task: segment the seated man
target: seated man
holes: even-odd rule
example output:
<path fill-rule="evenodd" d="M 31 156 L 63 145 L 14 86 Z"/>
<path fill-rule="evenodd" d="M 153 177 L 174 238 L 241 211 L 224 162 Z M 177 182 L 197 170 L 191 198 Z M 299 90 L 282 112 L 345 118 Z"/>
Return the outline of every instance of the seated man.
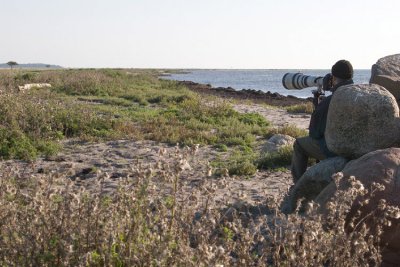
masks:
<path fill-rule="evenodd" d="M 325 139 L 325 131 L 329 106 L 332 96 L 337 88 L 344 85 L 353 84 L 353 68 L 349 61 L 345 60 L 341 60 L 332 65 L 331 74 L 327 74 L 324 79 L 324 89 L 332 92 L 332 95 L 329 96 L 320 101 L 316 106 L 312 114 L 309 127 L 309 136 L 297 138 L 294 144 L 294 151 L 292 159 L 292 165 L 291 169 L 294 182 L 295 184 L 297 182 L 307 169 L 308 159 L 310 157 L 320 160 L 335 156 L 335 154 L 328 150 Z"/>

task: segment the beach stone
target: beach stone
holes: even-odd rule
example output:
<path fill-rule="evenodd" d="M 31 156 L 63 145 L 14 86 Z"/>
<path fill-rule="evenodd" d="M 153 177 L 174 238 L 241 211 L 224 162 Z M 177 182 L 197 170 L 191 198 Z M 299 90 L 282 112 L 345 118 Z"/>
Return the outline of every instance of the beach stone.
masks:
<path fill-rule="evenodd" d="M 350 158 L 357 158 L 369 152 L 394 146 L 400 143 L 399 140 L 399 108 L 395 99 L 391 93 L 381 86 L 374 84 L 362 84 L 360 85 L 350 85 L 339 87 L 333 96 L 330 105 L 327 118 L 327 123 L 325 135 L 328 148 L 338 155 Z"/>
<path fill-rule="evenodd" d="M 363 218 L 372 211 L 376 210 L 381 199 L 385 199 L 388 205 L 400 207 L 400 148 L 388 148 L 371 152 L 359 158 L 348 163 L 342 171 L 344 176 L 339 185 L 340 189 L 344 190 L 350 187 L 348 180 L 349 176 L 355 176 L 364 186 L 364 188 L 370 189 L 373 182 L 385 185 L 384 191 L 377 192 L 370 199 L 368 204 L 361 207 L 359 203 L 360 198 L 355 200 L 346 219 L 348 221 L 355 216 L 358 210 L 362 212 L 359 218 Z M 400 266 L 400 219 L 393 219 L 391 226 L 384 227 L 384 231 L 382 237 L 382 245 L 387 248 L 383 252 L 384 261 L 390 262 L 396 266 Z M 336 185 L 332 182 L 319 194 L 315 200 L 324 209 L 329 200 L 333 198 L 336 191 Z M 366 222 L 370 227 L 373 222 L 367 219 Z"/>
<path fill-rule="evenodd" d="M 264 153 L 271 152 L 275 152 L 279 150 L 280 148 L 288 146 L 292 147 L 296 139 L 288 135 L 279 134 L 275 134 L 267 140 L 262 149 L 263 154 Z"/>
<path fill-rule="evenodd" d="M 345 166 L 348 160 L 342 157 L 334 157 L 323 160 L 317 164 L 309 168 L 297 182 L 290 190 L 287 196 L 287 198 L 282 206 L 282 211 L 287 214 L 291 213 L 295 210 L 297 203 L 298 199 L 304 198 L 301 210 L 304 210 L 304 205 L 311 200 L 318 196 L 321 192 L 332 180 L 332 175 L 342 170 Z"/>
<path fill-rule="evenodd" d="M 370 83 L 377 84 L 384 87 L 391 93 L 392 93 L 397 100 L 400 100 L 400 54 L 395 54 L 397 55 L 392 55 L 384 57 L 378 60 L 377 63 L 372 66 L 371 73 Z"/>

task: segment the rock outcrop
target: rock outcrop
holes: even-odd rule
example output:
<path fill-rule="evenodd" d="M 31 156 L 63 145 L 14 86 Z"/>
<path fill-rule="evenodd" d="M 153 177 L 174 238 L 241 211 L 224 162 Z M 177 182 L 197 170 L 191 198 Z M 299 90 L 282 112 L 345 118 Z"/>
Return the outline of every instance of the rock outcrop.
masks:
<path fill-rule="evenodd" d="M 286 96 L 281 95 L 278 93 L 273 93 L 269 91 L 265 92 L 259 90 L 245 89 L 240 90 L 236 90 L 230 87 L 219 87 L 215 88 L 208 84 L 202 84 L 189 81 L 179 81 L 178 83 L 188 88 L 193 91 L 201 94 L 214 95 L 224 98 L 230 98 L 242 100 L 249 99 L 256 102 L 262 103 L 266 103 L 270 105 L 277 106 L 290 106 L 310 102 L 313 98 L 305 99 L 299 98 L 290 95 Z"/>
<path fill-rule="evenodd" d="M 381 86 L 374 84 L 362 84 L 360 85 L 350 85 L 339 87 L 332 98 L 329 109 L 325 136 L 328 148 L 332 151 L 341 156 L 351 158 L 357 158 L 369 152 L 394 146 L 400 143 L 399 129 L 400 131 L 399 109 L 396 100 L 390 92 Z"/>
<path fill-rule="evenodd" d="M 356 215 L 358 211 L 361 211 L 359 218 L 368 218 L 364 221 L 371 226 L 372 222 L 367 215 L 376 210 L 382 198 L 386 200 L 387 205 L 400 207 L 400 148 L 387 148 L 389 149 L 379 150 L 369 153 L 358 159 L 349 162 L 343 170 L 344 177 L 340 183 L 340 189 L 347 189 L 350 185 L 347 180 L 351 176 L 355 176 L 357 180 L 361 181 L 365 188 L 371 189 L 373 183 L 378 183 L 384 185 L 384 190 L 376 193 L 371 197 L 368 204 L 361 206 L 358 198 L 354 202 L 347 218 L 348 222 Z M 381 241 L 384 249 L 383 254 L 385 261 L 391 261 L 396 264 L 400 264 L 400 219 L 393 219 L 391 226 L 385 226 Z M 317 197 L 315 201 L 324 207 L 329 200 L 333 197 L 336 191 L 336 185 L 332 182 Z"/>
<path fill-rule="evenodd" d="M 384 87 L 393 94 L 396 99 L 400 101 L 400 54 L 396 54 L 379 59 L 376 64 L 372 65 L 370 83 L 377 84 Z"/>
<path fill-rule="evenodd" d="M 304 198 L 303 204 L 312 200 L 321 193 L 321 192 L 332 180 L 332 175 L 337 172 L 341 171 L 345 166 L 348 161 L 344 158 L 340 157 L 335 157 L 326 159 L 311 167 L 307 170 L 299 180 L 290 190 L 287 197 L 284 202 L 282 206 L 282 211 L 287 214 L 293 212 L 296 207 L 298 199 Z M 304 210 L 303 206 L 300 210 Z"/>

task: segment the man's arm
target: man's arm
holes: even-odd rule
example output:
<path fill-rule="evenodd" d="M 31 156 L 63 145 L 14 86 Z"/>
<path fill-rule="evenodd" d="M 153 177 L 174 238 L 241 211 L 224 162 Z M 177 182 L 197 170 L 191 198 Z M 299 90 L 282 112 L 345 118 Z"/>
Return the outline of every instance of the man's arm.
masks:
<path fill-rule="evenodd" d="M 327 120 L 327 115 L 330 102 L 331 98 L 331 96 L 329 96 L 323 99 L 322 99 L 315 109 L 311 117 L 310 124 L 309 132 L 309 136 L 313 138 L 318 140 L 319 139 L 324 138 L 324 136 Z"/>

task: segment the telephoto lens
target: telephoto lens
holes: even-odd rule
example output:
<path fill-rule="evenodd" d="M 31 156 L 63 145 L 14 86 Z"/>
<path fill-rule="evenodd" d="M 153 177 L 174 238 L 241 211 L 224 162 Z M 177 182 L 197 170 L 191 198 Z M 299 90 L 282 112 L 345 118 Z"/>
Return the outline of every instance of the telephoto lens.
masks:
<path fill-rule="evenodd" d="M 283 87 L 289 90 L 300 90 L 309 87 L 315 87 L 322 86 L 323 82 L 323 77 L 319 76 L 313 76 L 305 75 L 301 73 L 287 73 L 283 76 L 282 81 Z"/>

